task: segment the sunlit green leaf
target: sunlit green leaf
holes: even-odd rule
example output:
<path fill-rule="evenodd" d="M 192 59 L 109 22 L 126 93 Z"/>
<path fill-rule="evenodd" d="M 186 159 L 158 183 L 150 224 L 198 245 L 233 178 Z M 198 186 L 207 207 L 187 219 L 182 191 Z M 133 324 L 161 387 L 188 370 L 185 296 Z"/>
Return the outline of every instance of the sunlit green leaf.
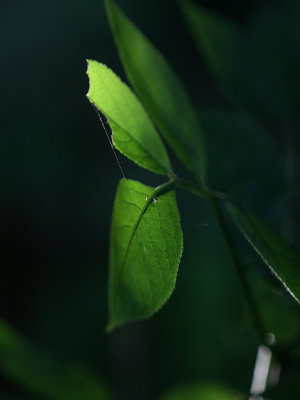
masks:
<path fill-rule="evenodd" d="M 164 146 L 150 119 L 140 102 L 128 86 L 111 70 L 103 64 L 98 63 L 97 61 L 89 60 L 87 73 L 89 77 L 90 83 L 89 91 L 87 96 L 91 102 L 107 117 L 113 132 L 113 143 L 118 150 L 126 156 L 134 161 L 139 165 L 152 171 L 164 175 L 171 171 L 171 168 L 168 156 Z"/>
<path fill-rule="evenodd" d="M 182 253 L 183 243 L 180 219 L 176 203 L 174 190 L 166 192 L 163 185 L 155 189 L 135 181 L 122 179 L 119 185 L 114 206 L 111 239 L 110 270 L 110 320 L 107 330 L 111 330 L 123 323 L 149 317 L 159 309 L 167 300 L 174 289 L 180 257 Z"/>
<path fill-rule="evenodd" d="M 192 385 L 173 390 L 161 398 L 161 400 L 247 400 L 246 396 L 227 387 L 219 384 L 200 384 L 198 385 Z"/>
<path fill-rule="evenodd" d="M 292 246 L 285 242 L 282 238 L 255 215 L 249 212 L 241 210 L 231 203 L 227 203 L 227 209 L 232 218 L 249 242 L 267 265 L 296 301 L 300 302 L 300 255 Z"/>
<path fill-rule="evenodd" d="M 196 177 L 201 179 L 205 174 L 205 154 L 201 127 L 198 121 L 188 96 L 178 77 L 162 55 L 121 11 L 112 0 L 107 0 L 106 2 L 109 19 L 119 51 L 121 59 L 129 79 L 167 141 L 182 162 Z"/>
<path fill-rule="evenodd" d="M 97 376 L 88 370 L 78 365 L 59 361 L 55 358 L 47 355 L 40 349 L 33 346 L 4 321 L 0 319 L 0 368 L 3 375 L 7 376 L 8 379 L 28 391 L 39 396 L 43 396 L 50 400 L 93 400 L 97 399 L 101 400 L 105 400 L 109 398 L 105 388 Z"/>

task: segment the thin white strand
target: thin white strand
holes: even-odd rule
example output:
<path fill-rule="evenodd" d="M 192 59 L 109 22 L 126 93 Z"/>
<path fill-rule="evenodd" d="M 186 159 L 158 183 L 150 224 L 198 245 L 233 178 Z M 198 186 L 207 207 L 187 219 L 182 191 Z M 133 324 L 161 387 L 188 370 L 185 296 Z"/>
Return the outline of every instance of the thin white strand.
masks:
<path fill-rule="evenodd" d="M 101 116 L 101 115 L 98 109 L 94 106 L 95 109 L 97 113 L 99 119 L 104 130 L 109 143 L 113 152 L 115 158 L 117 162 L 119 168 L 122 174 L 123 178 L 127 179 L 126 178 L 122 168 L 119 160 L 116 153 L 113 143 L 106 128 Z"/>

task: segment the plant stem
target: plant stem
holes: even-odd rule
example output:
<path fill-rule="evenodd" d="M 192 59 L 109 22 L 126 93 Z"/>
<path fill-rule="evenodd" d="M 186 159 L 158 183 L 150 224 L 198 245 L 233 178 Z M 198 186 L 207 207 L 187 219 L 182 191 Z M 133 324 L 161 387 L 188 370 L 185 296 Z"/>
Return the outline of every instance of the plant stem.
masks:
<path fill-rule="evenodd" d="M 152 201 L 154 197 L 158 197 L 166 193 L 171 190 L 175 185 L 176 181 L 174 178 L 170 178 L 170 180 L 166 182 L 155 188 L 155 191 L 151 197 L 152 197 Z"/>
<path fill-rule="evenodd" d="M 231 254 L 232 258 L 234 264 L 242 287 L 246 301 L 252 317 L 253 322 L 256 328 L 261 343 L 266 343 L 266 331 L 260 315 L 258 309 L 254 296 L 248 281 L 246 277 L 244 268 L 240 262 L 235 246 L 226 222 L 222 214 L 221 209 L 216 199 L 211 197 L 209 201 L 213 211 L 216 219 L 219 225 L 224 237 Z"/>

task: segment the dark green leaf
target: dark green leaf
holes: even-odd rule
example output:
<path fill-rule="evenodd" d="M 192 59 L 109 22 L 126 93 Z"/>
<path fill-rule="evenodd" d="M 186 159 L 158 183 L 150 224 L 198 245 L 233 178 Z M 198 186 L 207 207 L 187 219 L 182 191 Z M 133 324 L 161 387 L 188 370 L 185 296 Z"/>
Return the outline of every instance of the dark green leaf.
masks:
<path fill-rule="evenodd" d="M 286 61 L 286 50 L 282 50 L 282 57 L 278 50 L 279 43 L 285 40 L 284 49 L 289 48 L 291 40 L 288 40 L 286 33 L 289 29 L 284 32 L 277 31 L 278 25 L 271 14 L 269 9 L 267 15 L 263 14 L 261 20 L 255 21 L 242 29 L 228 19 L 217 15 L 189 0 L 179 2 L 197 46 L 217 80 L 234 102 L 250 108 L 253 111 L 263 113 L 264 117 L 266 113 L 276 119 L 280 116 L 287 118 L 288 112 L 288 98 L 285 85 L 282 81 L 284 76 L 285 83 L 288 75 L 278 71 L 278 66 Z M 296 67 L 290 73 L 295 76 Z M 278 20 L 282 20 L 280 14 Z M 296 52 L 292 51 L 293 57 Z M 273 47 L 275 51 L 271 52 Z"/>
<path fill-rule="evenodd" d="M 247 266 L 247 278 L 252 288 L 259 307 L 259 311 L 262 319 L 270 332 L 274 334 L 276 339 L 276 343 L 280 346 L 281 342 L 285 345 L 294 341 L 300 336 L 300 319 L 298 303 L 295 302 L 291 296 L 286 296 L 286 292 L 279 281 L 270 274 L 263 274 L 261 269 L 253 268 L 257 263 L 256 254 L 253 254 L 253 258 L 251 258 L 245 263 Z"/>
<path fill-rule="evenodd" d="M 275 232 L 256 216 L 252 213 L 241 210 L 231 203 L 227 203 L 227 209 L 232 218 L 246 238 L 267 265 L 297 302 L 300 302 L 300 255 L 292 246 L 287 243 Z"/>
<path fill-rule="evenodd" d="M 155 313 L 167 300 L 174 289 L 180 257 L 182 253 L 183 243 L 180 219 L 176 203 L 174 189 L 162 194 L 163 185 L 155 189 L 135 181 L 122 179 L 119 184 L 114 207 L 111 238 L 110 271 L 110 318 L 108 330 L 112 330 L 123 323 L 148 317 Z"/>
<path fill-rule="evenodd" d="M 168 394 L 162 397 L 161 400 L 245 400 L 248 398 L 240 393 L 219 384 L 199 384 L 185 387 L 172 391 Z"/>
<path fill-rule="evenodd" d="M 93 400 L 97 399 L 102 400 L 109 398 L 103 385 L 93 373 L 78 365 L 72 364 L 67 364 L 47 355 L 39 349 L 31 345 L 3 320 L 0 320 L 0 368 L 3 374 L 7 376 L 9 380 L 15 382 L 26 390 L 40 396 L 44 396 L 50 400 Z"/>
<path fill-rule="evenodd" d="M 185 89 L 173 70 L 162 55 L 121 11 L 112 0 L 107 0 L 106 4 L 111 26 L 114 34 L 121 58 L 129 79 L 167 141 L 183 164 L 199 179 L 203 178 L 205 174 L 205 154 L 201 127 L 198 121 Z"/>
<path fill-rule="evenodd" d="M 234 64 L 236 55 L 236 49 L 239 33 L 237 27 L 231 22 L 210 12 L 192 1 L 188 0 L 184 0 L 179 3 L 195 41 L 195 42 L 206 61 L 217 77 L 225 86 L 230 85 L 236 80 L 233 71 L 232 65 Z"/>
<path fill-rule="evenodd" d="M 113 132 L 113 142 L 116 148 L 126 156 L 134 161 L 139 165 L 154 172 L 165 175 L 171 171 L 170 161 L 164 146 L 149 117 L 138 99 L 126 84 L 122 82 L 114 72 L 104 65 L 89 59 L 87 72 L 90 82 L 90 87 L 87 96 L 91 102 L 102 112 L 107 116 Z"/>
<path fill-rule="evenodd" d="M 277 148 L 273 139 L 270 134 L 257 118 L 250 114 L 227 110 L 208 108 L 200 110 L 201 121 L 207 134 L 208 174 L 208 178 L 211 185 L 215 188 L 222 191 L 242 191 L 245 197 L 254 196 L 259 202 L 264 195 L 264 203 L 269 198 L 274 203 L 274 192 L 277 196 L 284 189 L 284 162 L 282 154 Z M 259 193 L 260 199 L 257 198 Z"/>

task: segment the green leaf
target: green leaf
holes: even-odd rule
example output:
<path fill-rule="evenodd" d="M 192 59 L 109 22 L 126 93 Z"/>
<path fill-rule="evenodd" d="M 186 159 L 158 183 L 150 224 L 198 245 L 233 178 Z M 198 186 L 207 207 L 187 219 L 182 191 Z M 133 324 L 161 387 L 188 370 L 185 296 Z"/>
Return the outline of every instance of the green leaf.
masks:
<path fill-rule="evenodd" d="M 256 216 L 252 213 L 241 210 L 231 203 L 227 203 L 227 209 L 233 220 L 249 242 L 265 263 L 282 283 L 287 290 L 298 303 L 300 302 L 300 255 L 292 246 L 287 243 L 275 232 Z"/>
<path fill-rule="evenodd" d="M 260 204 L 263 196 L 265 204 L 268 200 L 274 205 L 274 196 L 278 196 L 281 192 L 284 185 L 284 159 L 270 133 L 252 114 L 214 108 L 201 108 L 200 113 L 201 118 L 207 137 L 208 171 L 208 179 L 212 187 L 225 192 L 234 191 L 242 192 L 245 198 L 254 197 Z"/>
<path fill-rule="evenodd" d="M 210 11 L 189 0 L 181 0 L 180 5 L 197 47 L 220 85 L 226 92 L 234 103 L 248 107 L 253 111 L 262 113 L 265 120 L 266 114 L 276 119 L 280 116 L 286 120 L 288 113 L 288 101 L 286 91 L 286 83 L 282 84 L 282 78 L 289 75 L 276 72 L 278 66 L 286 59 L 285 50 L 279 58 L 278 46 L 285 34 L 277 31 L 276 21 L 270 15 L 270 9 L 262 18 L 263 24 L 259 21 L 254 21 L 245 27 L 241 28 L 233 22 Z M 290 44 L 292 40 L 287 40 L 284 48 L 293 48 Z M 294 76 L 297 67 L 289 74 Z M 274 56 L 269 50 L 275 48 Z M 272 40 L 267 40 L 271 32 Z M 268 29 L 261 29 L 268 24 Z M 279 20 L 283 19 L 281 14 Z"/>
<path fill-rule="evenodd" d="M 172 187 L 172 183 L 165 184 L 155 189 L 135 181 L 122 179 L 119 185 L 115 201 L 112 225 L 110 257 L 110 320 L 108 326 L 109 331 L 124 323 L 149 317 L 161 308 L 174 290 L 178 267 L 182 252 L 183 246 L 182 230 L 180 224 L 180 218 L 175 199 L 175 193 Z"/>
<path fill-rule="evenodd" d="M 236 77 L 232 67 L 235 61 L 236 54 L 236 50 L 239 34 L 237 27 L 229 21 L 214 14 L 202 7 L 192 1 L 187 0 L 179 2 L 181 9 L 197 45 L 200 51 L 203 55 L 207 63 L 219 80 L 227 86 L 236 81 Z"/>
<path fill-rule="evenodd" d="M 40 397 L 44 396 L 50 400 L 92 400 L 96 399 L 103 400 L 110 398 L 107 393 L 103 385 L 96 375 L 81 366 L 60 361 L 44 353 L 40 349 L 33 346 L 3 320 L 0 319 L 0 368 L 3 375 L 7 376 L 8 379 L 16 383 L 27 391 L 34 393 Z"/>
<path fill-rule="evenodd" d="M 170 162 L 164 145 L 145 110 L 135 95 L 127 85 L 121 81 L 117 75 L 105 65 L 92 60 L 88 60 L 88 68 L 87 73 L 89 77 L 90 84 L 89 91 L 87 95 L 88 99 L 107 117 L 113 132 L 113 143 L 118 150 L 126 156 L 141 166 L 159 174 L 165 175 L 171 172 Z"/>
<path fill-rule="evenodd" d="M 189 98 L 181 82 L 173 70 L 162 55 L 121 11 L 112 0 L 107 0 L 106 5 L 110 22 L 119 51 L 121 59 L 129 79 L 135 89 L 156 123 L 164 137 L 186 168 L 201 180 L 205 174 L 205 153 L 202 130 Z"/>
<path fill-rule="evenodd" d="M 287 296 L 286 292 L 278 280 L 270 274 L 264 275 L 261 270 L 253 267 L 253 265 L 257 265 L 257 261 L 250 258 L 246 265 L 247 267 L 247 279 L 252 289 L 259 308 L 260 315 L 265 324 L 268 328 L 268 331 L 274 333 L 276 340 L 276 344 L 280 347 L 282 343 L 285 347 L 289 343 L 296 341 L 300 334 L 300 327 L 299 308 L 298 304 L 291 296 Z M 253 258 L 255 258 L 257 254 L 253 254 Z M 249 326 L 251 323 L 249 319 Z M 251 318 L 249 315 L 247 318 Z"/>
<path fill-rule="evenodd" d="M 161 400 L 245 400 L 248 398 L 240 393 L 219 384 L 200 384 L 198 385 L 192 385 L 178 389 L 173 390 L 169 393 L 161 398 Z"/>

